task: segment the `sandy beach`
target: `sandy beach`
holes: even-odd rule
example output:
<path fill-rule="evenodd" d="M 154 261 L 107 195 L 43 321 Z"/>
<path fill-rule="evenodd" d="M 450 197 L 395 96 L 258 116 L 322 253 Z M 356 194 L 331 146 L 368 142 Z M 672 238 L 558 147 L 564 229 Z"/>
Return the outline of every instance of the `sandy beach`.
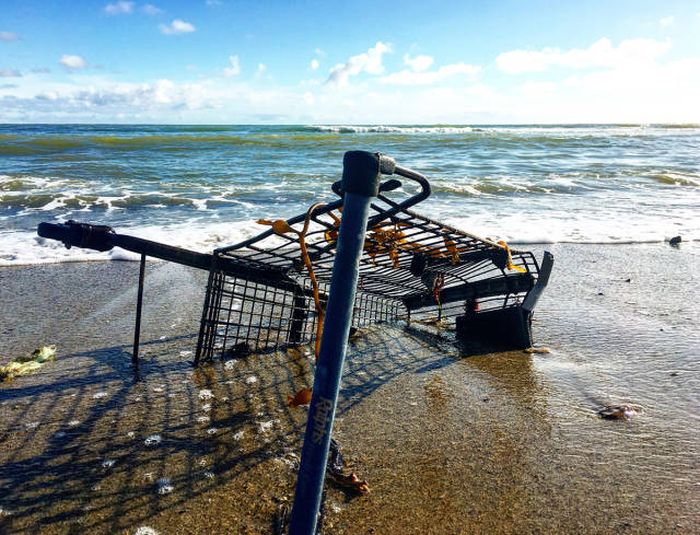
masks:
<path fill-rule="evenodd" d="M 537 344 L 551 349 L 549 353 L 512 352 L 481 355 L 455 341 L 452 333 L 417 324 L 378 325 L 361 330 L 350 345 L 334 431 L 349 467 L 370 484 L 370 494 L 357 497 L 329 484 L 322 532 L 335 534 L 576 533 L 700 533 L 698 358 L 700 306 L 697 299 L 700 247 L 693 241 L 676 248 L 664 243 L 637 245 L 550 245 L 557 261 L 550 284 L 535 313 L 534 334 Z M 131 262 L 95 262 L 0 268 L 0 365 L 45 344 L 57 344 L 58 357 L 35 374 L 0 385 L 0 533 L 135 533 L 144 526 L 162 533 L 271 533 L 279 508 L 292 503 L 306 408 L 287 408 L 286 397 L 312 382 L 310 356 L 278 352 L 192 368 L 206 273 L 155 261 L 147 266 L 141 362 L 137 374 L 130 363 L 138 264 Z M 604 421 L 596 412 L 606 404 L 638 404 L 642 411 L 629 421 Z"/>

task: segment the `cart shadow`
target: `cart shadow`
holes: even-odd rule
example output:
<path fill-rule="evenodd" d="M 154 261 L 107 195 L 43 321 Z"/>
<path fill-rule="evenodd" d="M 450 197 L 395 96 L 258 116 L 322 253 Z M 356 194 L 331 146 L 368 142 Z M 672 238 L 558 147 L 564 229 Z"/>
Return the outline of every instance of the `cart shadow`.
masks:
<path fill-rule="evenodd" d="M 216 361 L 193 369 L 191 359 L 194 335 L 144 343 L 138 369 L 133 368 L 129 348 L 120 346 L 66 356 L 35 375 L 0 386 L 0 444 L 0 482 L 5 492 L 1 500 L 0 531 L 38 532 L 48 526 L 107 532 L 133 528 L 162 511 L 186 509 L 188 502 L 246 474 L 261 463 L 292 458 L 299 452 L 306 419 L 306 409 L 287 406 L 287 396 L 312 383 L 313 366 L 309 356 L 280 352 L 226 361 Z M 373 392 L 405 373 L 424 373 L 454 364 L 466 355 L 451 341 L 422 328 L 380 325 L 364 329 L 350 342 L 337 411 L 342 416 L 360 403 L 370 402 Z M 291 497 L 296 469 L 293 462 L 280 487 Z"/>

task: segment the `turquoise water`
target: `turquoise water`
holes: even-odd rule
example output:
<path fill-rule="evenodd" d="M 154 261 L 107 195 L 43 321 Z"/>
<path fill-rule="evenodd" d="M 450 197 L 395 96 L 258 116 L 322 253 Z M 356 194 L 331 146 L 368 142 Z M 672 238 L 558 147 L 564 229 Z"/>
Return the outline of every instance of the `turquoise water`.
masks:
<path fill-rule="evenodd" d="M 380 151 L 395 157 L 399 163 L 429 176 L 434 192 L 417 210 L 469 231 L 518 243 L 582 242 L 650 242 L 680 235 L 686 240 L 700 239 L 700 126 L 629 125 L 520 126 L 244 126 L 0 125 L 0 265 L 8 265 L 109 257 L 120 258 L 124 255 L 71 250 L 36 238 L 35 229 L 38 222 L 74 220 L 112 225 L 119 231 L 204 251 L 240 240 L 261 230 L 254 222 L 258 217 L 288 217 L 304 210 L 313 202 L 333 200 L 330 185 L 341 176 L 343 153 L 348 150 Z"/>

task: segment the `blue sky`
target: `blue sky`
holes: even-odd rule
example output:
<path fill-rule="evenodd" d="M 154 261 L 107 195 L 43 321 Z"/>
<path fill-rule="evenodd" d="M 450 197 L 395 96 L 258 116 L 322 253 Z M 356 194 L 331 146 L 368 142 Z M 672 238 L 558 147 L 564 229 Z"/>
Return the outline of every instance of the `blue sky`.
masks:
<path fill-rule="evenodd" d="M 700 122 L 700 1 L 543 1 L 379 2 L 190 0 L 186 1 L 61 1 L 3 0 L 0 16 L 0 122 L 237 123 L 461 124 L 474 123 Z"/>

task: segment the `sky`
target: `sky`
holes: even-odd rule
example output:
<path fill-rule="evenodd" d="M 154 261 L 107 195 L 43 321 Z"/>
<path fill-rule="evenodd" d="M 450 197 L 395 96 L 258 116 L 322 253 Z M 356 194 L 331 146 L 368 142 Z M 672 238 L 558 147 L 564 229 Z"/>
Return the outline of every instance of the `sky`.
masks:
<path fill-rule="evenodd" d="M 354 1 L 198 0 L 166 1 L 0 0 L 0 123 L 314 124 L 700 123 L 700 0 L 568 0 Z"/>

